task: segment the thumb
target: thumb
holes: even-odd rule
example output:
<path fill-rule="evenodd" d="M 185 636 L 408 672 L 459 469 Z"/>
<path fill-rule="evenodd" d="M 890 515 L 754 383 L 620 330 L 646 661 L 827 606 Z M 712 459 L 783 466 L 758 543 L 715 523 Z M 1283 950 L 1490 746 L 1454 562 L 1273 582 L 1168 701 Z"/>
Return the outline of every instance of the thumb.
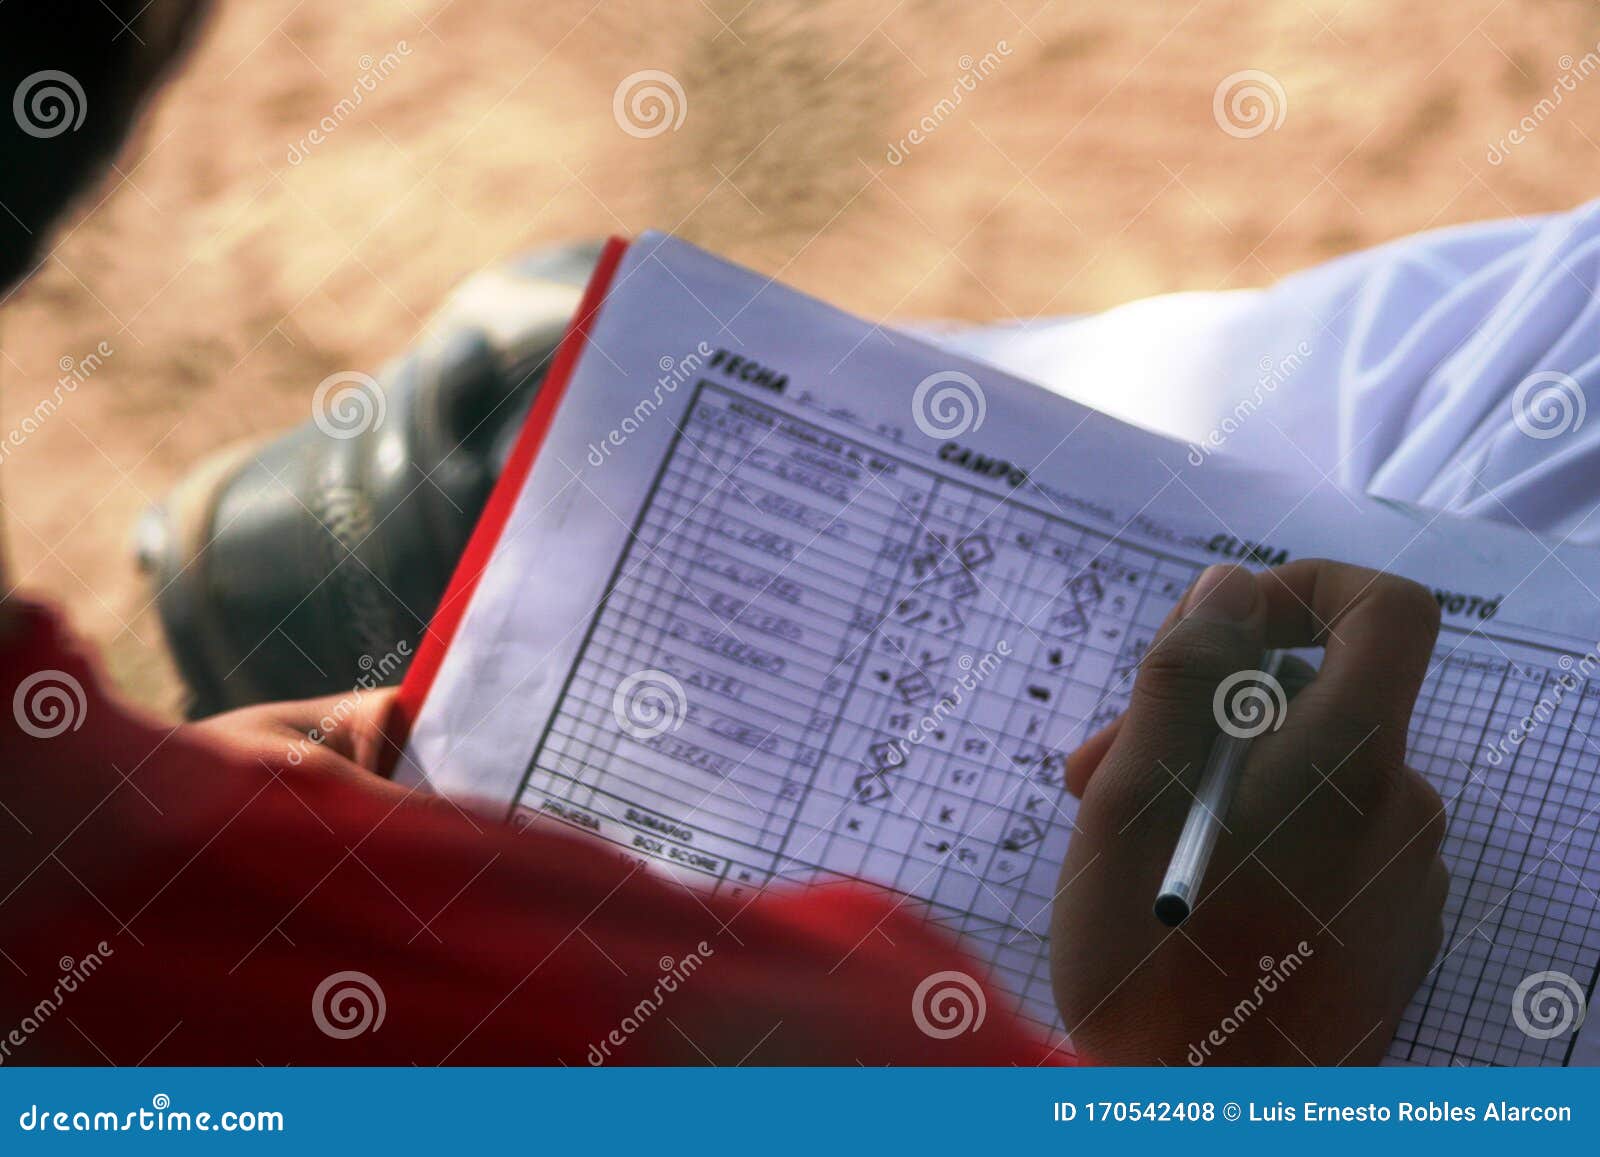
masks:
<path fill-rule="evenodd" d="M 1266 603 L 1251 572 L 1239 566 L 1213 566 L 1201 573 L 1140 663 L 1128 710 L 1112 744 L 1087 789 L 1117 814 L 1160 816 L 1184 810 L 1220 727 L 1213 703 L 1218 686 L 1231 675 L 1259 667 L 1265 641 Z M 1175 778 L 1188 788 L 1179 790 Z"/>

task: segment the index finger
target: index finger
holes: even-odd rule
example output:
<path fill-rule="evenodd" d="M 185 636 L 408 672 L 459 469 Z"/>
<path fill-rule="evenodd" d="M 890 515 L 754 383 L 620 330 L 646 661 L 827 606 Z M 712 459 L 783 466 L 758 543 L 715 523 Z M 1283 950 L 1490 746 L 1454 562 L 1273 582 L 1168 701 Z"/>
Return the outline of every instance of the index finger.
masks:
<path fill-rule="evenodd" d="M 1278 648 L 1322 646 L 1325 654 L 1313 686 L 1319 700 L 1335 702 L 1358 717 L 1399 727 L 1402 737 L 1430 665 L 1441 617 L 1437 600 L 1424 586 L 1388 573 L 1322 559 L 1297 560 L 1258 574 L 1258 586 L 1267 604 L 1267 646 Z"/>

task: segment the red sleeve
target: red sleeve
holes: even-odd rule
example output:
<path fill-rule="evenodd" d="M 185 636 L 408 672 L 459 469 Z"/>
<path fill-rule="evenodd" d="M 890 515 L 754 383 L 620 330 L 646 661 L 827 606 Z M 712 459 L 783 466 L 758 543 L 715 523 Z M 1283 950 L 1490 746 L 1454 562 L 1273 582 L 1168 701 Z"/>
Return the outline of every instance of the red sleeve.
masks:
<path fill-rule="evenodd" d="M 0 1060 L 173 1064 L 704 1063 L 965 1064 L 1042 1063 L 1051 1053 L 1009 1010 L 1011 1004 L 903 897 L 864 888 L 829 887 L 728 901 L 670 882 L 549 820 L 521 834 L 442 802 L 313 772 L 269 751 L 254 759 L 210 745 L 190 729 L 156 727 L 114 702 L 47 613 L 32 610 L 0 654 L 0 691 L 14 707 L 0 722 L 0 926 L 0 1034 Z"/>

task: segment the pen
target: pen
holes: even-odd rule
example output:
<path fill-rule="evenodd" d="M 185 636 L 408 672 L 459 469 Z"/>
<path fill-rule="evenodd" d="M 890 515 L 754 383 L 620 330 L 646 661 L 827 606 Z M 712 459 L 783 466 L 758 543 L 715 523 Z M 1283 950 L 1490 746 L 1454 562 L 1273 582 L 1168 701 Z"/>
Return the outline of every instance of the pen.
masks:
<path fill-rule="evenodd" d="M 1225 726 L 1215 739 L 1153 907 L 1155 916 L 1165 925 L 1176 928 L 1189 916 L 1197 890 L 1203 879 L 1233 795 L 1238 776 L 1256 732 L 1236 732 Z M 1267 650 L 1259 670 L 1264 682 L 1274 683 L 1283 658 L 1281 651 Z M 1224 708 L 1220 688 L 1217 704 L 1220 725 Z"/>

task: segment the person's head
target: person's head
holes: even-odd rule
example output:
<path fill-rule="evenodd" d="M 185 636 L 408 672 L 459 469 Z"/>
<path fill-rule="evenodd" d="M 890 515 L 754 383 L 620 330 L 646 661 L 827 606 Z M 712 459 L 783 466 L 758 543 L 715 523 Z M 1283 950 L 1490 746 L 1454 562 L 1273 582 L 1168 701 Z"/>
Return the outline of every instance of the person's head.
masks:
<path fill-rule="evenodd" d="M 0 293 L 28 275 L 47 251 L 51 228 L 74 197 L 91 185 L 121 145 L 145 100 L 190 38 L 207 3 L 202 0 L 11 0 L 0 4 L 0 182 Z"/>
<path fill-rule="evenodd" d="M 14 287 L 29 276 L 48 253 L 52 230 L 73 200 L 93 185 L 124 141 L 144 103 L 191 38 L 209 2 L 203 0 L 0 0 L 0 103 L 0 136 L 0 308 Z M 12 620 L 8 597 L 0 593 L 0 634 Z M 7 584 L 8 567 L 0 552 L 0 592 Z"/>

